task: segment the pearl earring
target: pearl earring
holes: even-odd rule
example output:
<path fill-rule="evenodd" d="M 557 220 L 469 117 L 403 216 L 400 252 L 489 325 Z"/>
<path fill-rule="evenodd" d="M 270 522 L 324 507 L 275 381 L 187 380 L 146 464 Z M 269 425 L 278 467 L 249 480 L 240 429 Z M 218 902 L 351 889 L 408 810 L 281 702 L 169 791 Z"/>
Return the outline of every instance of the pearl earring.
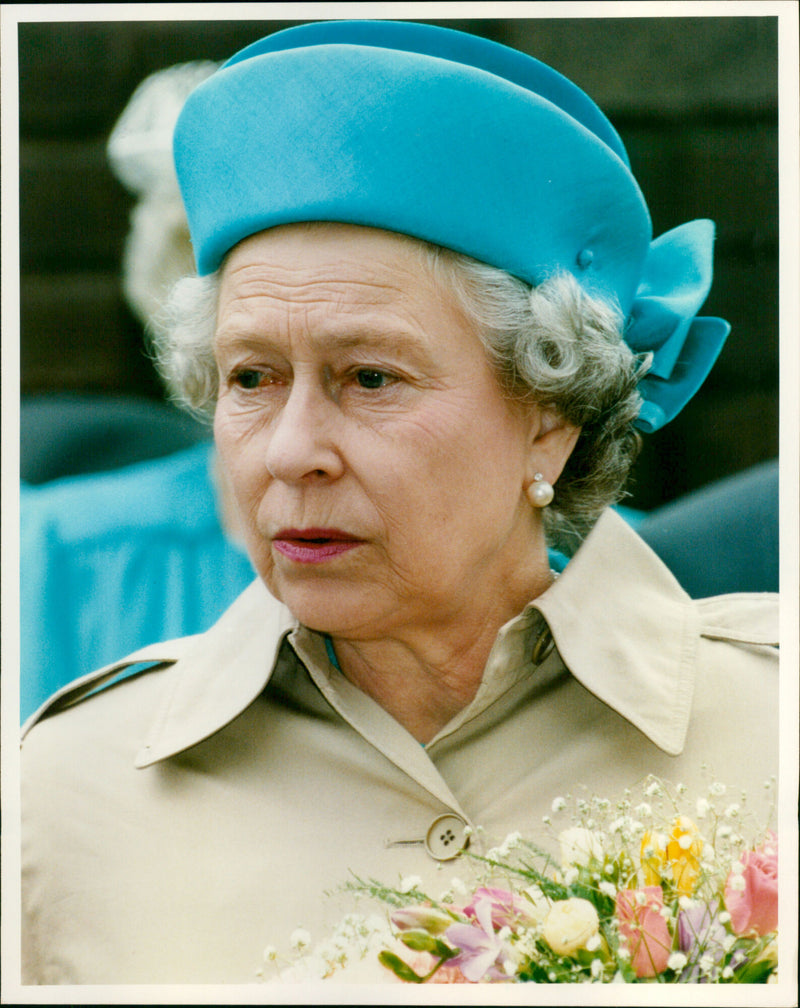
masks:
<path fill-rule="evenodd" d="M 540 508 L 544 508 L 552 502 L 554 495 L 554 490 L 551 484 L 544 479 L 542 474 L 537 472 L 534 476 L 534 482 L 527 488 L 527 495 L 531 504 L 535 507 Z"/>

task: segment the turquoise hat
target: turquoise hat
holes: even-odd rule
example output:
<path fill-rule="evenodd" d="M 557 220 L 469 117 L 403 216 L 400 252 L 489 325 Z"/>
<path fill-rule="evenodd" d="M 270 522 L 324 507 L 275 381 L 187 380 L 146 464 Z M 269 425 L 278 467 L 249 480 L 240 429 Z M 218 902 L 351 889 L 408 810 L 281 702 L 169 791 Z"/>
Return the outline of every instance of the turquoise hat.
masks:
<path fill-rule="evenodd" d="M 301 25 L 269 36 L 240 51 L 190 95 L 177 122 L 174 139 L 175 162 L 200 275 L 212 273 L 240 240 L 271 227 L 303 221 L 335 221 L 395 231 L 452 249 L 507 271 L 535 286 L 560 270 L 572 273 L 587 292 L 616 303 L 628 318 L 625 340 L 638 352 L 653 353 L 653 365 L 641 388 L 645 400 L 637 424 L 644 430 L 656 429 L 677 413 L 703 382 L 729 330 L 723 321 L 693 319 L 710 287 L 713 225 L 706 221 L 691 222 L 653 243 L 649 213 L 618 134 L 591 99 L 559 73 L 530 56 L 482 38 L 445 28 L 394 21 L 340 21 Z"/>

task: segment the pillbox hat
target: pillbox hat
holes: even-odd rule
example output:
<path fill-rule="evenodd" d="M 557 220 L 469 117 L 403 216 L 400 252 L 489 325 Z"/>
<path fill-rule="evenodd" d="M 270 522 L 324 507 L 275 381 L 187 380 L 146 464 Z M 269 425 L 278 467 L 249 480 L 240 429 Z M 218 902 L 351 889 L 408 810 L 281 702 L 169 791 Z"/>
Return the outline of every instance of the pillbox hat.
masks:
<path fill-rule="evenodd" d="M 711 283 L 713 225 L 707 221 L 690 222 L 653 243 L 648 210 L 618 134 L 597 106 L 578 87 L 534 57 L 470 34 L 422 24 L 386 21 L 343 21 L 301 25 L 269 36 L 243 49 L 191 94 L 180 115 L 174 137 L 175 160 L 200 275 L 213 272 L 239 240 L 271 227 L 303 221 L 337 221 L 399 232 L 461 252 L 536 285 L 560 270 L 572 273 L 587 292 L 617 304 L 628 319 L 625 338 L 635 351 L 653 353 L 653 367 L 639 387 L 645 399 L 637 424 L 652 431 L 676 414 L 700 386 L 728 334 L 727 322 L 694 319 Z"/>

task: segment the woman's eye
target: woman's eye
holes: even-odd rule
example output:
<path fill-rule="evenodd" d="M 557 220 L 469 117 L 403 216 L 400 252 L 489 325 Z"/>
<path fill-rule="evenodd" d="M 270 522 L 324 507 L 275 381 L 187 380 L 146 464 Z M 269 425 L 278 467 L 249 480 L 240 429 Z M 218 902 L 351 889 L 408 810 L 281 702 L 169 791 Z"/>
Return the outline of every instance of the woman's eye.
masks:
<path fill-rule="evenodd" d="M 257 389 L 262 379 L 262 373 L 256 370 L 245 369 L 238 372 L 234 376 L 236 384 L 241 388 L 248 390 Z"/>
<path fill-rule="evenodd" d="M 387 375 L 382 371 L 371 369 L 360 369 L 356 375 L 358 383 L 362 388 L 369 389 L 377 389 L 383 387 L 389 380 Z"/>

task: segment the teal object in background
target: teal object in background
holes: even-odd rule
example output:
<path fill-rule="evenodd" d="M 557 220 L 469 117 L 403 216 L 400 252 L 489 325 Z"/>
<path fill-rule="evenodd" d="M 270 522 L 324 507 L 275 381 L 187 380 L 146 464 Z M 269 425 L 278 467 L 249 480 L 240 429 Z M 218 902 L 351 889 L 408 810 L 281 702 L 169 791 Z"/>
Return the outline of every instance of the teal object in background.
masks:
<path fill-rule="evenodd" d="M 207 442 L 176 454 L 105 473 L 61 479 L 37 486 L 22 485 L 20 506 L 21 598 L 21 654 L 20 711 L 23 721 L 63 684 L 124 656 L 140 646 L 206 630 L 256 576 L 246 554 L 225 534 L 219 519 L 211 468 L 212 445 Z"/>

